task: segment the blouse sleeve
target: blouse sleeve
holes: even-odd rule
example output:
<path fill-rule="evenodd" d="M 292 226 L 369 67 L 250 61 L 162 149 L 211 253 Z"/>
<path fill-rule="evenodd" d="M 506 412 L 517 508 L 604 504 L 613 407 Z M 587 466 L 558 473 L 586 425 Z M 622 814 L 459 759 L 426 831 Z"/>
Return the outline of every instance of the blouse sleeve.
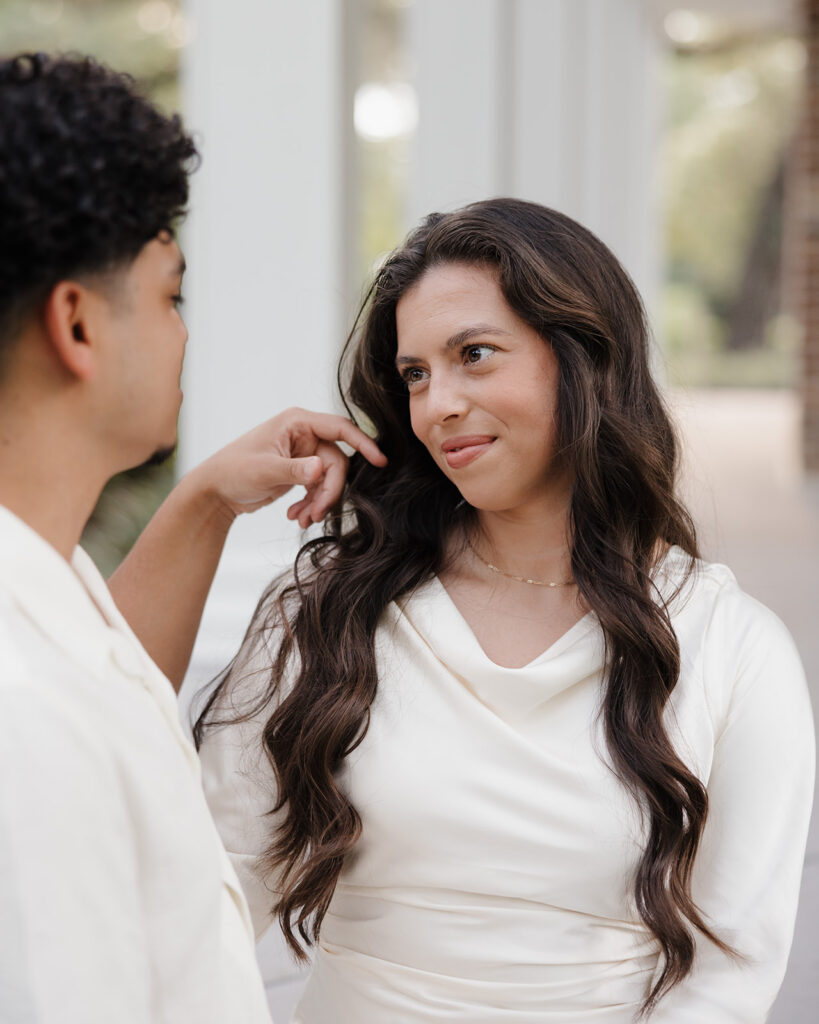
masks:
<path fill-rule="evenodd" d="M 199 751 L 205 796 L 220 835 L 240 881 L 249 906 L 257 942 L 274 921 L 278 894 L 276 880 L 263 866 L 263 857 L 271 841 L 278 818 L 272 813 L 277 797 L 274 773 L 262 746 L 263 729 L 274 709 L 272 702 L 259 703 L 269 684 L 275 651 L 270 640 L 258 636 L 245 644 L 230 671 L 214 711 L 217 722 L 207 728 Z M 252 712 L 246 720 L 236 720 L 237 714 Z"/>
<path fill-rule="evenodd" d="M 736 949 L 743 959 L 734 961 L 697 932 L 694 971 L 661 1000 L 650 1021 L 659 1024 L 763 1024 L 783 980 L 793 934 L 813 792 L 815 761 L 813 718 L 802 666 L 790 635 L 775 615 L 734 586 L 718 603 L 706 636 L 703 661 L 706 692 L 725 694 L 708 782 L 709 814 L 692 879 L 693 897 L 714 932 Z"/>

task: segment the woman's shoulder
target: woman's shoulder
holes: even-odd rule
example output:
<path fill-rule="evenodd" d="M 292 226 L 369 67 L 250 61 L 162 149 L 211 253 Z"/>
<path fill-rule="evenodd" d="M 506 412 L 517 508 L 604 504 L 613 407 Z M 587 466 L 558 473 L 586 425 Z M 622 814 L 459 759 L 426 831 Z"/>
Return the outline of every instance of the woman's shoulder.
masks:
<path fill-rule="evenodd" d="M 672 624 L 679 640 L 683 672 L 694 670 L 702 680 L 712 709 L 725 712 L 758 686 L 776 685 L 784 698 L 789 692 L 801 700 L 806 687 L 801 661 L 790 632 L 776 613 L 742 588 L 732 570 L 725 564 L 692 558 L 680 549 L 671 549 L 666 560 L 664 585 L 671 590 L 668 606 Z"/>
<path fill-rule="evenodd" d="M 715 638 L 724 651 L 738 651 L 785 643 L 791 647 L 793 642 L 787 629 L 775 612 L 742 588 L 733 571 L 725 564 L 692 557 L 678 548 L 671 548 L 659 568 L 654 580 L 667 603 L 673 626 L 682 640 L 701 641 Z"/>
<path fill-rule="evenodd" d="M 673 621 L 683 619 L 708 622 L 715 616 L 719 617 L 721 627 L 733 633 L 743 633 L 758 628 L 765 634 L 787 631 L 778 616 L 767 606 L 742 588 L 733 571 L 726 564 L 693 557 L 678 547 L 671 547 L 657 569 L 655 582 L 667 603 Z"/>
<path fill-rule="evenodd" d="M 713 607 L 716 603 L 739 598 L 740 602 L 744 599 L 755 600 L 741 590 L 734 572 L 726 565 L 719 562 L 712 562 L 698 556 L 693 556 L 678 546 L 670 546 L 651 572 L 658 597 L 667 605 L 673 618 L 682 614 Z"/>
<path fill-rule="evenodd" d="M 722 591 L 738 586 L 735 575 L 728 566 L 717 562 L 710 562 L 700 557 L 693 556 L 680 547 L 674 545 L 669 547 L 658 561 L 652 574 L 655 583 L 665 600 L 682 607 L 692 600 L 699 601 L 713 599 Z"/>

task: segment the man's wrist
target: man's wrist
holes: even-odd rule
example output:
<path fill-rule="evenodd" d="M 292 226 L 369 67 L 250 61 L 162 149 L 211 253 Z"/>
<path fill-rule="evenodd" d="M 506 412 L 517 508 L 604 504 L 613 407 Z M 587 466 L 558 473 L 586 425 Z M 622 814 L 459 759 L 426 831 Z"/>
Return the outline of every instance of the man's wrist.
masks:
<path fill-rule="evenodd" d="M 194 521 L 211 522 L 223 529 L 226 534 L 237 517 L 237 513 L 225 499 L 220 489 L 209 459 L 191 470 L 182 477 L 174 489 L 180 503 L 185 505 L 187 516 L 193 516 Z"/>

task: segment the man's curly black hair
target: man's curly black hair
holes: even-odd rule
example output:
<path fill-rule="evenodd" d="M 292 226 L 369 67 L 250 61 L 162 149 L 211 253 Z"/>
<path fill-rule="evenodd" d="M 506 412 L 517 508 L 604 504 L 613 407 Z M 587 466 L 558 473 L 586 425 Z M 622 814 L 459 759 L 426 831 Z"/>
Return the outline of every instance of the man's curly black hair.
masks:
<path fill-rule="evenodd" d="M 0 354 L 58 281 L 78 275 L 105 271 L 128 265 L 146 243 L 184 216 L 188 195 L 188 176 L 198 161 L 196 148 L 177 115 L 167 117 L 140 93 L 131 77 L 115 72 L 89 57 L 25 54 L 0 61 Z"/>

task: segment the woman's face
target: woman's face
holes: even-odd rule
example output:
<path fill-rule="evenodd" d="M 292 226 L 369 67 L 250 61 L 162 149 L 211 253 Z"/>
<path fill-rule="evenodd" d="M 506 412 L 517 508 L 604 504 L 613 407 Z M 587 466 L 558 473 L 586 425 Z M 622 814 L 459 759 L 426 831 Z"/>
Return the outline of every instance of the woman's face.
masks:
<path fill-rule="evenodd" d="M 454 483 L 468 503 L 484 511 L 513 511 L 567 497 L 567 471 L 556 457 L 558 365 L 550 345 L 509 307 L 491 268 L 462 264 L 445 264 L 432 267 L 400 298 L 396 310 L 398 344 L 396 366 L 408 388 L 412 429 L 444 474 Z"/>

